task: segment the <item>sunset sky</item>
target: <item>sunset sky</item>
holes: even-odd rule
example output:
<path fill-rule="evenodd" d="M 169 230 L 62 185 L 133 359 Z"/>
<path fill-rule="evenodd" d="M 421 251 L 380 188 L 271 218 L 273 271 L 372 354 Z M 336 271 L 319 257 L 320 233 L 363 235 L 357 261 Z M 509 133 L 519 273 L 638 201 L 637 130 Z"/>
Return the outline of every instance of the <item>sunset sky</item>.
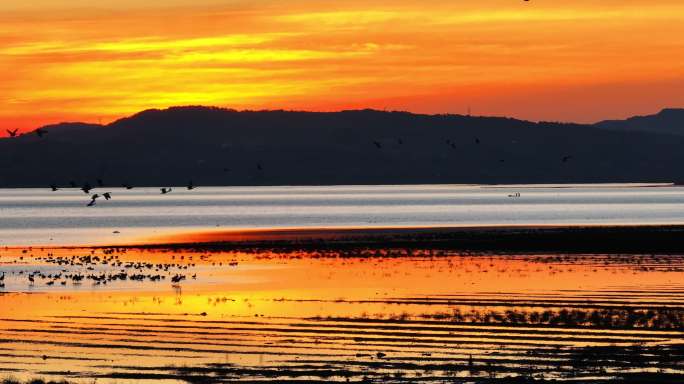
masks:
<path fill-rule="evenodd" d="M 222 0 L 3 0 L 0 4 L 0 128 L 31 128 L 58 121 L 108 122 L 144 109 L 181 105 L 213 105 L 244 109 L 336 110 L 354 108 L 396 109 L 432 113 L 466 113 L 469 106 L 476 115 L 505 115 L 534 120 L 593 121 L 655 112 L 664 107 L 684 107 L 684 3 L 680 0 L 530 0 L 442 1 L 432 0 L 328 1 Z"/>

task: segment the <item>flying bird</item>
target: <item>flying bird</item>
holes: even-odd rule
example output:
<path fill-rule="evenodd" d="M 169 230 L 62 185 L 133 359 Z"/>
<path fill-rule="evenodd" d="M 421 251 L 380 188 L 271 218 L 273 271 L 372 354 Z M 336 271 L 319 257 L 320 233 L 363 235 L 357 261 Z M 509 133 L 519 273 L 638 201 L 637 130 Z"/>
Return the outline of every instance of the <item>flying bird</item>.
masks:
<path fill-rule="evenodd" d="M 481 143 L 479 138 L 475 138 L 475 142 L 476 144 L 480 144 Z"/>
<path fill-rule="evenodd" d="M 15 130 L 6 130 L 10 137 L 16 137 L 18 132 L 18 129 L 13 129 Z"/>
<path fill-rule="evenodd" d="M 48 133 L 47 131 L 41 128 L 35 130 L 36 135 L 41 138 L 46 134 Z"/>
<path fill-rule="evenodd" d="M 381 143 L 377 141 L 373 141 L 373 143 L 376 147 L 377 149 L 381 149 L 382 147 Z"/>
<path fill-rule="evenodd" d="M 82 186 L 81 189 L 85 194 L 89 194 L 92 189 L 94 189 L 88 184 L 90 183 L 87 183 Z"/>
<path fill-rule="evenodd" d="M 194 187 L 192 180 L 190 180 L 187 186 L 187 189 L 190 190 L 191 190 L 195 189 L 195 185 Z"/>
<path fill-rule="evenodd" d="M 262 163 L 257 163 L 257 169 L 260 171 L 264 170 L 263 169 L 262 165 L 260 164 Z"/>
<path fill-rule="evenodd" d="M 161 194 L 167 194 L 171 192 L 172 190 L 172 188 L 160 188 Z"/>
<path fill-rule="evenodd" d="M 101 195 L 106 199 L 104 200 L 110 200 L 111 198 L 111 192 L 106 192 Z"/>
<path fill-rule="evenodd" d="M 562 163 L 563 161 L 564 163 L 568 161 L 574 157 L 569 155 L 568 156 L 564 156 L 562 159 Z"/>
<path fill-rule="evenodd" d="M 128 190 L 133 189 L 133 186 L 132 186 L 128 184 L 122 184 L 123 187 Z"/>
<path fill-rule="evenodd" d="M 54 184 L 51 184 L 50 187 L 53 192 L 56 191 L 58 191 L 58 187 Z"/>
<path fill-rule="evenodd" d="M 88 207 L 93 206 L 96 204 L 96 200 L 100 197 L 98 194 L 95 194 L 91 196 L 91 200 L 87 205 Z"/>

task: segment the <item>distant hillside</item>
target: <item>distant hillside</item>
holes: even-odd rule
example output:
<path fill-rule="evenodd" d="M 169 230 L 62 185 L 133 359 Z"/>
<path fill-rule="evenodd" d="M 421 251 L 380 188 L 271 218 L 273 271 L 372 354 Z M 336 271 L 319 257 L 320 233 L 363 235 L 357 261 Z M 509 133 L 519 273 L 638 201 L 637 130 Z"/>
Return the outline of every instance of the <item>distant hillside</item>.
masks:
<path fill-rule="evenodd" d="M 604 129 L 607 122 L 595 126 L 570 124 L 536 123 L 504 118 L 474 117 L 451 115 L 425 115 L 367 110 L 326 113 L 275 111 L 241 111 L 202 107 L 177 107 L 164 110 L 148 110 L 105 126 L 69 123 L 45 127 L 43 137 L 33 134 L 0 139 L 0 187 L 66 185 L 70 182 L 96 184 L 96 179 L 102 179 L 106 185 L 116 186 L 126 183 L 138 186 L 160 186 L 184 184 L 191 180 L 198 185 L 260 185 L 438 183 L 549 183 L 572 182 L 666 182 L 684 179 L 684 136 L 643 132 L 633 129 Z"/>
<path fill-rule="evenodd" d="M 669 134 L 684 135 L 684 109 L 665 109 L 657 114 L 645 116 L 637 116 L 624 120 L 610 120 L 597 123 L 595 126 L 605 129 L 628 131 L 638 131 L 654 133 L 662 133 Z"/>

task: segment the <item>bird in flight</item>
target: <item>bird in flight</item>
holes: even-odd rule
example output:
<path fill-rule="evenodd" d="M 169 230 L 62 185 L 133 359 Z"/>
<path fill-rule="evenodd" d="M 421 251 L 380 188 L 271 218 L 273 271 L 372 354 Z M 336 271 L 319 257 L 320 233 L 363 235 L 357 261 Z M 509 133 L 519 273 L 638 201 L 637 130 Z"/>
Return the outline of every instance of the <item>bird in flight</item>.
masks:
<path fill-rule="evenodd" d="M 376 147 L 377 149 L 381 149 L 382 147 L 381 143 L 377 141 L 373 141 L 373 143 Z"/>
<path fill-rule="evenodd" d="M 106 199 L 104 200 L 110 200 L 111 198 L 111 192 L 106 192 L 101 195 Z"/>
<path fill-rule="evenodd" d="M 123 187 L 128 190 L 133 189 L 133 186 L 129 184 L 122 184 Z"/>
<path fill-rule="evenodd" d="M 167 194 L 171 192 L 172 190 L 172 188 L 160 188 L 161 194 Z"/>
<path fill-rule="evenodd" d="M 86 205 L 89 206 L 94 206 L 96 204 L 96 200 L 100 197 L 98 194 L 93 194 L 91 197 L 91 201 Z"/>
<path fill-rule="evenodd" d="M 573 158 L 572 156 L 568 155 L 569 156 L 565 156 L 562 158 L 562 162 L 566 162 Z"/>
<path fill-rule="evenodd" d="M 190 190 L 191 190 L 195 189 L 195 185 L 194 187 L 192 180 L 190 180 L 187 186 L 187 189 Z"/>
<path fill-rule="evenodd" d="M 81 189 L 85 194 L 89 194 L 89 193 L 93 188 L 88 184 L 90 183 L 87 183 L 82 186 Z"/>
<path fill-rule="evenodd" d="M 56 191 L 58 191 L 58 187 L 54 184 L 51 184 L 50 187 L 53 192 Z"/>
<path fill-rule="evenodd" d="M 37 128 L 35 132 L 37 136 L 42 138 L 46 133 L 48 133 L 47 131 L 41 128 L 38 129 Z"/>
<path fill-rule="evenodd" d="M 18 132 L 18 129 L 13 129 L 15 130 L 6 130 L 10 137 L 16 137 Z"/>

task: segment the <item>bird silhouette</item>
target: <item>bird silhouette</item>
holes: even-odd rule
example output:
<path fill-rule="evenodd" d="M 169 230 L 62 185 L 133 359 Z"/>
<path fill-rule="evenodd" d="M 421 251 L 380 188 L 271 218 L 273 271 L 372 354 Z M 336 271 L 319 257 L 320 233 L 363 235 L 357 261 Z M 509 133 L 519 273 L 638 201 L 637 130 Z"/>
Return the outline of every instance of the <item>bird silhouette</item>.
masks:
<path fill-rule="evenodd" d="M 81 189 L 85 194 L 89 194 L 92 189 L 93 189 L 90 185 L 89 183 L 85 183 L 81 188 Z"/>
<path fill-rule="evenodd" d="M 54 184 L 51 184 L 50 187 L 53 192 L 56 191 L 58 191 L 58 187 Z"/>
<path fill-rule="evenodd" d="M 128 190 L 133 189 L 133 186 L 129 184 L 122 184 L 123 187 Z"/>
<path fill-rule="evenodd" d="M 187 186 L 187 189 L 190 190 L 191 190 L 195 189 L 195 185 L 194 187 L 192 180 L 190 180 Z"/>
<path fill-rule="evenodd" d="M 373 143 L 376 147 L 377 149 L 381 149 L 382 147 L 381 143 L 377 141 L 373 141 Z"/>
<path fill-rule="evenodd" d="M 261 163 L 257 163 L 257 168 L 260 172 L 261 170 L 262 172 L 263 168 Z"/>
<path fill-rule="evenodd" d="M 160 188 L 161 194 L 167 194 L 171 192 L 172 190 L 172 188 Z"/>
<path fill-rule="evenodd" d="M 475 138 L 475 142 L 476 144 L 480 144 L 481 142 L 479 138 Z"/>
<path fill-rule="evenodd" d="M 567 155 L 568 156 L 564 156 L 562 159 L 562 163 L 563 161 L 564 163 L 568 161 L 573 158 L 573 156 Z"/>
<path fill-rule="evenodd" d="M 106 192 L 101 195 L 106 199 L 104 200 L 110 200 L 111 198 L 111 192 Z"/>
<path fill-rule="evenodd" d="M 400 138 L 397 139 L 398 144 L 402 145 L 403 144 L 403 140 Z"/>
<path fill-rule="evenodd" d="M 35 130 L 36 135 L 41 138 L 46 134 L 48 133 L 47 131 L 41 128 Z"/>
<path fill-rule="evenodd" d="M 18 132 L 18 129 L 13 129 L 15 130 L 6 130 L 10 137 L 16 137 Z"/>

